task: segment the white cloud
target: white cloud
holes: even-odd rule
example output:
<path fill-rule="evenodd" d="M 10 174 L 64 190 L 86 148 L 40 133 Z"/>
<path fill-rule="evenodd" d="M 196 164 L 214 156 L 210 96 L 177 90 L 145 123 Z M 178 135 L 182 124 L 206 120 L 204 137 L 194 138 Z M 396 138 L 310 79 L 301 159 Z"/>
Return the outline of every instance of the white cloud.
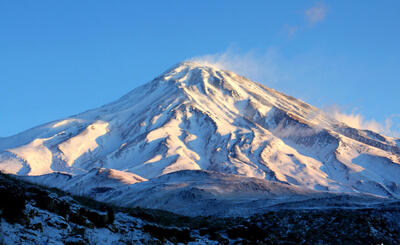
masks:
<path fill-rule="evenodd" d="M 325 5 L 320 2 L 318 2 L 312 7 L 306 10 L 305 10 L 304 14 L 306 19 L 309 23 L 314 24 L 321 21 L 325 19 L 327 10 L 325 6 Z"/>
<path fill-rule="evenodd" d="M 313 6 L 309 8 L 304 11 L 304 17 L 309 25 L 309 27 L 311 27 L 315 24 L 322 21 L 326 18 L 327 11 L 327 7 L 321 2 L 316 2 Z M 283 27 L 282 31 L 289 39 L 293 38 L 296 34 L 304 29 L 304 24 L 300 24 L 298 23 L 294 25 L 292 24 L 284 24 Z"/>
<path fill-rule="evenodd" d="M 283 28 L 284 33 L 286 34 L 289 39 L 293 37 L 299 30 L 299 27 L 298 26 L 285 24 Z"/>

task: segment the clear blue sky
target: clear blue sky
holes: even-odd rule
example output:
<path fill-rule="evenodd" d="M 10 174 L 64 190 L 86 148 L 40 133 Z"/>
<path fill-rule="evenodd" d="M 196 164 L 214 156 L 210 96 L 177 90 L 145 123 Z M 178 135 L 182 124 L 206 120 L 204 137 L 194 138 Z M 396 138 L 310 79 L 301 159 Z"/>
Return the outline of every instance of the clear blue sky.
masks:
<path fill-rule="evenodd" d="M 393 118 L 394 130 L 399 130 L 400 118 L 395 116 L 400 113 L 400 1 L 168 1 L 20 1 L 2 0 L 0 6 L 0 136 L 9 136 L 39 124 L 65 117 L 111 102 L 139 85 L 147 82 L 176 63 L 192 57 L 226 52 L 235 57 L 249 57 L 260 67 L 264 67 L 269 72 L 253 75 L 260 82 L 319 107 L 337 105 L 347 113 L 354 112 L 362 114 L 366 120 L 374 119 L 382 123 L 388 118 Z"/>

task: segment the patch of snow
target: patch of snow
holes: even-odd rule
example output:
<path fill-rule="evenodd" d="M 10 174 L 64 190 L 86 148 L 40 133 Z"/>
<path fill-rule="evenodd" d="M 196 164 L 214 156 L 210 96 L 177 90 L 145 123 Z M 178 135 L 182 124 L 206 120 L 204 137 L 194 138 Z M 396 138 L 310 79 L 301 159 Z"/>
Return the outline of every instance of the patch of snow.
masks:
<path fill-rule="evenodd" d="M 92 124 L 87 127 L 83 132 L 78 135 L 73 137 L 62 143 L 57 147 L 63 152 L 66 162 L 68 166 L 72 166 L 76 160 L 84 154 L 95 150 L 98 146 L 96 139 L 101 136 L 108 132 L 108 123 L 100 121 Z"/>

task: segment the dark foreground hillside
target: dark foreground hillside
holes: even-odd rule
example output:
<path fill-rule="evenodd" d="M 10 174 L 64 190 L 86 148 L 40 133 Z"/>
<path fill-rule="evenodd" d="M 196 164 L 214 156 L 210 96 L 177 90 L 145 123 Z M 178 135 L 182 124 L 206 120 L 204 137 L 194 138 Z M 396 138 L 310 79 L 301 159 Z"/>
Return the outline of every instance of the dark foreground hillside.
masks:
<path fill-rule="evenodd" d="M 115 207 L 81 197 L 73 196 L 55 189 L 50 189 L 18 180 L 11 176 L 0 174 L 0 244 L 179 244 L 337 244 L 400 244 L 400 205 L 396 202 L 379 208 L 350 210 L 351 209 L 332 209 L 288 210 L 274 211 L 245 218 L 240 217 L 236 218 L 188 217 L 178 215 L 163 211 L 137 208 L 130 209 Z"/>

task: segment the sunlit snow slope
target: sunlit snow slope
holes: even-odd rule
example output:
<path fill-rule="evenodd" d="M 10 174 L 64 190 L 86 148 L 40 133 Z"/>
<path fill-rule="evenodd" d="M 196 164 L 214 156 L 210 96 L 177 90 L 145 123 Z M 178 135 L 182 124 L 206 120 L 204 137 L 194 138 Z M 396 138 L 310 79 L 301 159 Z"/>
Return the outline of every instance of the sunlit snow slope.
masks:
<path fill-rule="evenodd" d="M 387 197 L 400 197 L 400 148 L 395 139 L 371 131 L 354 129 L 329 117 L 316 108 L 301 101 L 249 80 L 234 73 L 192 62 L 183 62 L 150 82 L 135 89 L 113 103 L 61 120 L 45 124 L 8 138 L 0 138 L 0 170 L 18 175 L 45 176 L 36 180 L 51 181 L 50 173 L 59 172 L 73 176 L 75 186 L 77 175 L 83 182 L 93 180 L 96 171 L 113 177 L 111 182 L 116 181 L 130 185 L 181 170 L 204 170 L 268 180 L 319 191 L 348 192 L 364 192 Z M 68 186 L 62 188 L 71 189 L 72 183 Z"/>

